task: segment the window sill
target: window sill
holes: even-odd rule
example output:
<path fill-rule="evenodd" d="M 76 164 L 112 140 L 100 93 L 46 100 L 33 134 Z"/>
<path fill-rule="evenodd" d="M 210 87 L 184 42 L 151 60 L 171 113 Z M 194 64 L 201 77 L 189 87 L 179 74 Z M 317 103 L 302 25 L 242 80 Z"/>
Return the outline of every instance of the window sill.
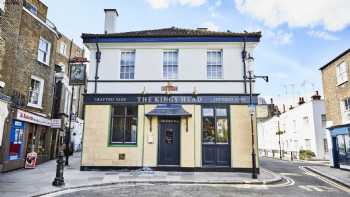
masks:
<path fill-rule="evenodd" d="M 348 80 L 344 81 L 340 83 L 336 83 L 338 84 L 336 86 L 338 87 L 348 82 Z"/>
<path fill-rule="evenodd" d="M 39 60 L 37 60 L 38 63 L 42 65 L 49 66 L 49 64 L 41 61 Z"/>
<path fill-rule="evenodd" d="M 42 109 L 44 108 L 40 105 L 36 104 L 28 103 L 27 106 L 40 109 Z"/>
<path fill-rule="evenodd" d="M 137 147 L 137 144 L 108 144 L 108 147 Z"/>

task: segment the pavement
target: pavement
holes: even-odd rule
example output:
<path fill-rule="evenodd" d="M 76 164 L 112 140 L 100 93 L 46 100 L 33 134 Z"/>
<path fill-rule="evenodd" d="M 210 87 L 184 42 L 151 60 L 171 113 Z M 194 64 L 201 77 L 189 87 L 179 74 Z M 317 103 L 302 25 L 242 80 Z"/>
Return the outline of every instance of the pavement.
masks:
<path fill-rule="evenodd" d="M 110 186 L 112 185 L 139 184 L 174 184 L 199 185 L 203 184 L 220 185 L 265 185 L 278 183 L 282 180 L 281 176 L 270 171 L 262 168 L 258 179 L 252 179 L 250 173 L 214 172 L 178 172 L 156 171 L 144 171 L 140 170 L 128 171 L 80 171 L 80 154 L 75 154 L 70 160 L 70 166 L 64 169 L 65 186 L 61 187 L 53 187 L 52 183 L 55 177 L 56 167 L 56 161 L 50 161 L 40 165 L 33 169 L 22 169 L 6 173 L 0 174 L 0 196 L 5 197 L 39 196 L 45 194 L 49 194 L 60 191 L 77 189 L 82 188 Z"/>
<path fill-rule="evenodd" d="M 313 166 L 317 166 L 320 164 L 315 164 L 300 162 L 292 162 L 263 158 L 260 160 L 262 166 L 284 177 L 284 181 L 274 184 L 219 184 L 174 184 L 170 183 L 164 184 L 147 184 L 143 183 L 135 184 L 120 184 L 103 186 L 99 186 L 87 188 L 78 188 L 74 190 L 68 190 L 47 195 L 45 196 L 52 197 L 56 196 L 63 197 L 93 197 L 97 196 L 102 197 L 110 197 L 114 196 L 123 197 L 132 197 L 136 196 L 149 197 L 182 197 L 186 196 L 201 197 L 227 197 L 231 196 L 250 197 L 259 197 L 263 196 L 274 197 L 278 197 L 282 196 L 287 197 L 350 197 L 350 189 L 342 187 L 331 181 L 326 180 L 311 172 L 305 169 L 305 167 Z"/>
<path fill-rule="evenodd" d="M 349 170 L 345 170 L 333 168 L 331 168 L 328 166 L 307 166 L 306 168 L 319 175 L 332 180 L 332 181 L 337 182 L 337 183 L 347 187 L 350 189 L 350 172 Z"/>

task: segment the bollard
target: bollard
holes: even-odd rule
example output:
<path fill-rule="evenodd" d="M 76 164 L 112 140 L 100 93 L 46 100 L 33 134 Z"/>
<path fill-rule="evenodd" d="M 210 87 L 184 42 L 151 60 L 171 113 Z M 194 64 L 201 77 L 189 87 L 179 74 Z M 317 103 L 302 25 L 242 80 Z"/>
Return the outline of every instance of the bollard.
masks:
<path fill-rule="evenodd" d="M 293 152 L 291 152 L 291 161 L 293 161 Z"/>
<path fill-rule="evenodd" d="M 57 161 L 56 174 L 56 176 L 52 184 L 54 186 L 63 186 L 65 184 L 64 181 L 63 173 L 64 167 L 64 155 L 63 151 L 60 151 L 59 154 Z"/>

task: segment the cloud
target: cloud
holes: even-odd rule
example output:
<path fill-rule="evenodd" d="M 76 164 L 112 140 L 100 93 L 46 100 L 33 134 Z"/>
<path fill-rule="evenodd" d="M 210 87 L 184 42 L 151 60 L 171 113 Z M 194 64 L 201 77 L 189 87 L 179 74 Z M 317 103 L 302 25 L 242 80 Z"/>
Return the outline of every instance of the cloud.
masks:
<path fill-rule="evenodd" d="M 268 39 L 269 39 L 274 43 L 272 44 L 279 45 L 287 45 L 292 43 L 293 34 L 290 32 L 286 32 L 282 30 L 273 31 L 269 29 L 267 29 L 263 31 L 263 35 Z"/>
<path fill-rule="evenodd" d="M 201 23 L 203 24 L 200 26 L 208 28 L 210 31 L 218 31 L 219 30 L 219 26 L 214 23 L 210 21 L 206 21 L 208 22 Z"/>
<path fill-rule="evenodd" d="M 206 3 L 206 0 L 178 0 L 179 3 L 184 6 L 188 6 L 195 7 L 200 6 Z"/>
<path fill-rule="evenodd" d="M 164 9 L 169 7 L 170 5 L 170 1 L 168 0 L 147 0 L 147 1 L 151 6 L 152 8 L 157 9 Z"/>
<path fill-rule="evenodd" d="M 208 1 L 206 0 L 146 0 L 147 3 L 154 9 L 164 9 L 168 8 L 172 5 L 176 5 L 178 4 L 182 6 L 197 7 L 202 5 L 206 3 Z"/>
<path fill-rule="evenodd" d="M 211 16 L 214 17 L 221 16 L 217 10 L 220 6 L 221 8 L 222 2 L 222 0 L 216 0 L 213 5 L 209 6 L 208 11 L 209 11 Z"/>
<path fill-rule="evenodd" d="M 306 27 L 323 26 L 323 28 L 329 31 L 340 31 L 350 25 L 350 11 L 349 13 L 350 4 L 350 0 L 235 0 L 236 8 L 243 14 L 247 14 L 261 21 L 267 26 L 274 28 L 287 23 L 291 27 Z"/>
<path fill-rule="evenodd" d="M 309 36 L 325 40 L 330 41 L 334 41 L 339 40 L 339 38 L 325 31 L 321 31 L 311 30 L 306 33 L 309 35 Z"/>

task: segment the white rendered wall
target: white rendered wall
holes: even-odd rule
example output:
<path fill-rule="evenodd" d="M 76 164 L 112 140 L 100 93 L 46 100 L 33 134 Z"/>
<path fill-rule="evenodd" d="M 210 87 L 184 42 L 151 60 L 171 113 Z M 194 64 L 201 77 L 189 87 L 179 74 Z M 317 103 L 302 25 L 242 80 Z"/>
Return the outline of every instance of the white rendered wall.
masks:
<path fill-rule="evenodd" d="M 286 132 L 281 135 L 281 145 L 283 150 L 290 152 L 290 151 L 297 152 L 302 149 L 308 149 L 305 143 L 305 139 L 310 139 L 310 150 L 313 151 L 318 159 L 329 159 L 329 152 L 327 153 L 324 152 L 324 148 L 323 139 L 327 139 L 325 125 L 322 125 L 322 120 L 321 115 L 325 113 L 325 106 L 323 100 L 315 100 L 306 103 L 302 105 L 297 106 L 293 109 L 281 114 L 279 118 L 276 117 L 274 117 L 266 121 L 258 123 L 259 141 L 259 148 L 263 149 L 272 150 L 276 150 L 276 144 L 278 149 L 278 136 L 276 135 L 278 118 L 280 122 L 280 129 Z M 303 118 L 308 116 L 308 124 L 305 124 Z M 328 140 L 328 145 L 330 143 Z M 263 132 L 264 134 L 260 133 Z"/>
<path fill-rule="evenodd" d="M 242 48 L 242 43 L 106 43 L 99 43 L 101 54 L 101 62 L 99 66 L 99 80 L 120 80 L 120 57 L 121 51 L 132 49 L 136 51 L 135 64 L 135 80 L 163 80 L 163 49 L 179 49 L 178 62 L 178 80 L 207 80 L 207 51 L 213 49 L 219 49 L 223 51 L 223 80 L 243 80 L 243 65 L 241 57 Z M 242 82 L 173 82 L 178 88 L 177 93 L 191 94 L 195 87 L 199 94 L 208 93 L 218 93 L 225 94 L 244 93 L 244 86 Z M 147 93 L 163 93 L 160 88 L 166 84 L 165 82 L 150 83 L 138 82 L 109 82 L 105 83 L 99 83 L 97 93 L 140 93 L 145 89 Z M 95 58 L 96 48 L 96 44 L 88 44 L 90 51 L 90 64 L 88 80 L 94 80 L 95 76 L 96 63 Z M 88 93 L 94 93 L 94 82 L 88 83 Z M 255 47 L 257 43 L 248 43 L 247 51 L 252 51 Z"/>

